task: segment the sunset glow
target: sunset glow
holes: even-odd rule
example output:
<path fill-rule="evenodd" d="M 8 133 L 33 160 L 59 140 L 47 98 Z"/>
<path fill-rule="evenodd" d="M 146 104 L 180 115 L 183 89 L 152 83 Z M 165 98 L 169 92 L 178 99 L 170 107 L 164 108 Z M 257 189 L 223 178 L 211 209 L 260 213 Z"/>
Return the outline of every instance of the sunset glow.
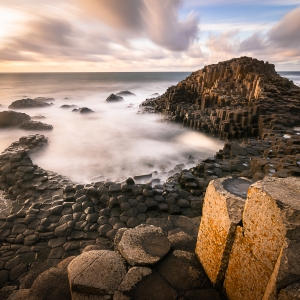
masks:
<path fill-rule="evenodd" d="M 112 0 L 40 1 L 36 0 L 22 1 L 15 0 L 11 1 L 0 1 L 0 72 L 71 72 L 89 71 L 93 72 L 116 71 L 189 71 L 217 61 L 245 55 L 276 63 L 278 70 L 299 70 L 300 58 L 300 1 L 275 1 L 271 0 L 257 1 L 229 1 L 225 4 L 221 1 L 168 0 L 163 3 L 159 0 Z"/>

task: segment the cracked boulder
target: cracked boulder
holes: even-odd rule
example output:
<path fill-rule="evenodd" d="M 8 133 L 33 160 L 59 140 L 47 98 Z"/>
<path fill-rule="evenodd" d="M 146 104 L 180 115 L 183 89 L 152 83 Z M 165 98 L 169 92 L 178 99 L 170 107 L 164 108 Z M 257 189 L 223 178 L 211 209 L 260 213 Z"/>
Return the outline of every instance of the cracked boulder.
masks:
<path fill-rule="evenodd" d="M 93 250 L 83 253 L 74 259 L 68 266 L 68 276 L 73 300 L 78 299 L 84 299 L 85 295 L 96 295 L 100 296 L 113 295 L 124 278 L 126 273 L 125 261 L 123 259 L 117 252 L 106 250 Z"/>
<path fill-rule="evenodd" d="M 151 225 L 141 225 L 135 228 L 127 230 L 124 232 L 120 241 L 118 244 L 118 250 L 128 263 L 133 266 L 143 266 L 152 265 L 156 263 L 160 260 L 169 252 L 171 248 L 171 244 L 169 240 L 163 230 L 159 227 Z"/>

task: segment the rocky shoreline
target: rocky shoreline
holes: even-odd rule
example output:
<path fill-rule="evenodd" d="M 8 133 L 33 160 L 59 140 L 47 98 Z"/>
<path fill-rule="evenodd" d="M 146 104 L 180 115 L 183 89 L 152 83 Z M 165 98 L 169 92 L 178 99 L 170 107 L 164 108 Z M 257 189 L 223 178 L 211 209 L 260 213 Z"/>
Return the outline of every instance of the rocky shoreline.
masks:
<path fill-rule="evenodd" d="M 162 184 L 158 184 L 154 181 L 143 184 L 137 184 L 132 177 L 122 182 L 97 182 L 85 185 L 73 183 L 67 178 L 53 172 L 44 170 L 33 163 L 29 155 L 35 151 L 41 151 L 47 144 L 47 138 L 42 135 L 32 135 L 23 137 L 2 152 L 0 156 L 0 196 L 7 205 L 0 207 L 0 280 L 0 294 L 4 300 L 16 290 L 28 290 L 33 287 L 30 297 L 26 294 L 15 299 L 35 299 L 34 288 L 50 281 L 51 276 L 39 282 L 40 274 L 52 267 L 66 280 L 67 263 L 63 264 L 64 271 L 59 267 L 62 260 L 71 261 L 70 257 L 77 256 L 87 248 L 113 250 L 118 235 L 123 229 L 146 225 L 153 225 L 163 229 L 171 242 L 173 253 L 177 251 L 185 251 L 194 255 L 198 229 L 206 189 L 210 181 L 228 176 L 245 177 L 252 182 L 259 180 L 267 176 L 283 178 L 291 176 L 300 176 L 300 128 L 296 127 L 300 125 L 300 89 L 276 73 L 273 65 L 244 57 L 206 67 L 194 73 L 175 87 L 169 88 L 165 94 L 142 103 L 140 108 L 144 111 L 162 113 L 167 121 L 178 122 L 186 126 L 231 140 L 224 143 L 224 147 L 212 157 L 206 159 L 189 169 L 175 168 L 174 173 Z M 210 290 L 202 294 L 204 299 L 223 299 L 221 294 L 207 283 L 198 290 Z M 184 299 L 191 299 L 195 289 L 192 285 L 185 289 L 184 295 L 177 288 L 173 300 L 180 294 Z M 70 299 L 70 293 L 66 292 L 62 299 Z M 42 299 L 55 299 L 44 295 Z M 243 194 L 247 191 L 235 191 Z"/>

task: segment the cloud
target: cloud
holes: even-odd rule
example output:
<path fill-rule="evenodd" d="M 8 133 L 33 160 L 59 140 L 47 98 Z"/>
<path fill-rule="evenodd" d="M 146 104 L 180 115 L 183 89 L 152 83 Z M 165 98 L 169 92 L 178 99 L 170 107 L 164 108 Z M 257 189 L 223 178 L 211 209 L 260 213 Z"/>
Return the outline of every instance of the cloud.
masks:
<path fill-rule="evenodd" d="M 225 32 L 219 35 L 210 36 L 207 41 L 206 43 L 206 47 L 210 50 L 210 52 L 224 53 L 229 54 L 236 54 L 238 49 L 239 42 L 237 37 L 238 33 L 238 31 L 232 31 L 230 32 Z"/>
<path fill-rule="evenodd" d="M 238 50 L 240 51 L 238 52 L 244 52 L 261 50 L 265 49 L 267 46 L 266 42 L 262 36 L 259 33 L 255 32 L 255 33 L 250 36 L 250 37 L 246 39 L 241 42 Z"/>
<path fill-rule="evenodd" d="M 149 39 L 156 44 L 171 51 L 183 51 L 187 49 L 197 37 L 198 31 L 198 16 L 192 12 L 183 20 L 179 20 L 178 11 L 182 3 L 182 0 L 166 0 L 162 2 L 161 0 L 128 0 L 124 1 L 114 0 L 81 0 L 82 8 L 95 17 L 101 22 L 120 31 L 129 31 L 137 37 L 143 36 Z"/>
<path fill-rule="evenodd" d="M 300 7 L 299 7 L 286 14 L 282 20 L 269 31 L 268 36 L 270 41 L 281 47 L 285 48 L 289 47 L 293 47 L 300 48 Z"/>
<path fill-rule="evenodd" d="M 107 39 L 106 37 L 94 36 L 91 34 L 86 35 L 83 31 L 74 28 L 69 21 L 53 18 L 43 18 L 28 22 L 23 25 L 25 29 L 21 34 L 11 37 L 2 43 L 2 48 L 0 48 L 0 60 L 21 61 L 29 61 L 43 59 L 51 59 L 56 61 L 63 60 L 67 58 L 94 61 L 102 60 L 96 55 L 109 53 Z"/>

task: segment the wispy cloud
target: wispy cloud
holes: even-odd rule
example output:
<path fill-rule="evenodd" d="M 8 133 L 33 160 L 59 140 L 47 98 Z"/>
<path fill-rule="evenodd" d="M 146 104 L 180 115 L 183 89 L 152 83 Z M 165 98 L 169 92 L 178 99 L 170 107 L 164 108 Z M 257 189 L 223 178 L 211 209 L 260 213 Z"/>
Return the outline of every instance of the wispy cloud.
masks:
<path fill-rule="evenodd" d="M 124 1 L 114 0 L 104 0 L 100 1 L 94 0 L 81 0 L 82 7 L 90 14 L 97 18 L 100 22 L 112 27 L 119 31 L 128 31 L 137 37 L 144 36 L 148 38 L 154 43 L 160 46 L 173 51 L 182 51 L 187 49 L 193 42 L 197 36 L 198 32 L 198 16 L 191 12 L 184 20 L 180 20 L 178 16 L 178 11 L 182 2 L 181 0 L 167 0 L 162 2 L 161 0 L 128 0 Z"/>

